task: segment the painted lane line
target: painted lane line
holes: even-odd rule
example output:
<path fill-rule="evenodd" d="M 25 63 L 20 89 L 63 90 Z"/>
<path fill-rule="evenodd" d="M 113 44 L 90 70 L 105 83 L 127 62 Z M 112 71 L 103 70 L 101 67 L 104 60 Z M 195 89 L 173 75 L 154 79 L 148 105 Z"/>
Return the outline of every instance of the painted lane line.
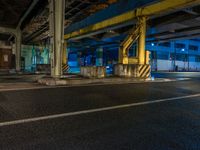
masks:
<path fill-rule="evenodd" d="M 170 101 L 185 99 L 190 98 L 200 97 L 200 93 L 199 93 L 197 94 L 196 94 L 184 96 L 169 98 L 154 100 L 141 102 L 126 104 L 113 106 L 100 108 L 85 110 L 73 112 L 59 114 L 43 116 L 41 117 L 37 117 L 24 119 L 11 121 L 5 122 L 0 123 L 0 127 L 7 126 L 16 125 L 21 124 L 34 122 L 47 120 L 61 118 L 65 117 L 74 116 L 85 114 L 95 113 L 98 112 L 114 110 L 118 109 L 127 108 L 135 106 L 145 105 Z"/>

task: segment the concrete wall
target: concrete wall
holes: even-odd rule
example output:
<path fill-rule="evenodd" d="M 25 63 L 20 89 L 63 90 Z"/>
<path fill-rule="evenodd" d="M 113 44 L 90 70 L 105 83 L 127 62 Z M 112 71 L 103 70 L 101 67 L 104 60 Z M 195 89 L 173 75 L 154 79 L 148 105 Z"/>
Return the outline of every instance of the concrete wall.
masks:
<path fill-rule="evenodd" d="M 200 71 L 200 63 L 198 62 L 190 62 L 189 65 L 190 70 L 193 71 Z"/>
<path fill-rule="evenodd" d="M 106 75 L 106 69 L 105 67 L 97 66 L 83 66 L 85 67 L 81 67 L 80 70 L 80 74 L 85 77 L 94 78 L 104 78 Z"/>
<path fill-rule="evenodd" d="M 165 71 L 172 70 L 172 61 L 166 60 L 157 60 L 157 70 L 160 71 Z"/>
<path fill-rule="evenodd" d="M 157 66 L 157 71 L 172 71 L 174 68 L 174 62 L 169 60 L 159 60 L 158 58 L 157 62 L 153 61 L 154 64 L 151 64 L 155 67 L 151 69 L 154 70 L 155 70 L 156 67 L 154 66 Z M 188 70 L 188 62 L 180 61 L 176 61 L 175 64 L 177 67 L 178 65 L 178 69 L 179 71 Z M 190 71 L 200 71 L 200 62 L 189 62 L 189 67 Z M 156 63 L 158 64 L 155 64 Z"/>
<path fill-rule="evenodd" d="M 0 48 L 0 69 L 11 69 L 12 67 L 12 50 L 10 49 Z"/>
<path fill-rule="evenodd" d="M 0 69 L 12 69 L 14 67 L 12 57 L 12 48 L 11 43 L 6 42 L 4 41 L 0 41 Z"/>
<path fill-rule="evenodd" d="M 5 49 L 12 49 L 12 46 L 10 45 L 11 44 L 4 41 L 0 41 L 0 48 Z"/>

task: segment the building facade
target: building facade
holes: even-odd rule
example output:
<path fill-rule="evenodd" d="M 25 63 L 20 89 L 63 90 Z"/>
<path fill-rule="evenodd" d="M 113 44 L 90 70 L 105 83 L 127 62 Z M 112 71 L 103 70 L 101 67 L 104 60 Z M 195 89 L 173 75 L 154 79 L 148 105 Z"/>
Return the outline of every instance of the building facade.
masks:
<path fill-rule="evenodd" d="M 200 41 L 198 40 L 178 40 L 176 41 L 161 42 L 155 43 L 147 43 L 146 48 L 147 50 L 151 51 L 151 62 L 152 70 L 155 71 L 200 71 Z"/>

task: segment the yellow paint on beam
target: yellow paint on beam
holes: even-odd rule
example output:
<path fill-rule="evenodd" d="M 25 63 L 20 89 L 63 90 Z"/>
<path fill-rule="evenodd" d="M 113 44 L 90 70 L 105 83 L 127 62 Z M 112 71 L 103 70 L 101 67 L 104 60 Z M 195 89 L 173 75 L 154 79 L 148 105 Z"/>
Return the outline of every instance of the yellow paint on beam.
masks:
<path fill-rule="evenodd" d="M 64 43 L 62 57 L 62 65 L 66 65 L 67 63 L 67 51 L 66 53 L 67 49 L 67 42 L 65 41 Z"/>
<path fill-rule="evenodd" d="M 152 5 L 146 6 L 148 7 L 141 8 L 138 12 L 139 14 L 137 15 L 142 16 L 140 15 L 144 16 L 147 16 L 156 14 L 165 12 L 166 11 L 172 11 L 182 9 L 186 7 L 189 7 L 193 5 L 200 4 L 200 0 L 164 0 L 158 3 L 156 3 Z"/>
<path fill-rule="evenodd" d="M 141 65 L 145 64 L 145 47 L 146 31 L 146 18 L 144 15 L 143 17 L 139 17 L 139 21 L 140 27 L 139 26 L 140 31 L 139 32 L 138 47 L 138 52 L 139 64 L 143 64 Z"/>
<path fill-rule="evenodd" d="M 128 64 L 138 64 L 138 58 L 136 57 L 129 57 L 128 60 Z"/>
<path fill-rule="evenodd" d="M 140 36 L 140 25 L 137 26 L 137 27 L 130 31 L 130 32 L 123 42 L 120 44 L 119 51 L 119 60 L 118 58 L 119 63 L 126 64 L 130 64 L 128 55 L 129 51 L 130 48 L 135 41 L 137 41 Z"/>
<path fill-rule="evenodd" d="M 86 34 L 92 32 L 100 30 L 108 27 L 117 25 L 134 19 L 135 18 L 141 16 L 149 16 L 154 15 L 168 11 L 172 11 L 175 10 L 180 9 L 191 6 L 191 5 L 200 4 L 200 0 L 164 0 L 162 1 L 157 3 L 141 8 L 136 9 L 120 15 L 114 17 L 103 21 L 87 27 L 83 28 L 79 30 L 65 35 L 65 39 L 69 39 L 74 37 Z"/>
<path fill-rule="evenodd" d="M 146 60 L 145 64 L 150 64 L 150 56 L 151 52 L 147 50 L 146 49 L 145 56 L 145 62 Z"/>
<path fill-rule="evenodd" d="M 110 19 L 108 19 L 93 25 L 87 27 L 71 33 L 70 34 L 66 34 L 65 37 L 65 39 L 68 39 L 76 36 L 85 34 L 93 31 L 97 31 L 104 28 L 115 25 L 125 22 L 132 19 L 133 17 L 134 15 L 135 17 L 135 11 L 130 11 L 132 12 L 128 12 L 124 14 L 114 17 Z"/>

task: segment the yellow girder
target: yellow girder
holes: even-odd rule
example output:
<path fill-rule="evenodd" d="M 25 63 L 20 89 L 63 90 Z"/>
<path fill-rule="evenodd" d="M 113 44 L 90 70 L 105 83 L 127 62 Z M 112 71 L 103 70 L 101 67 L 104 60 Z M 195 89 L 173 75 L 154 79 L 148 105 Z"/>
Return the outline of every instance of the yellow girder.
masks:
<path fill-rule="evenodd" d="M 200 0 L 163 0 L 159 2 L 154 4 L 133 10 L 128 12 L 111 18 L 87 27 L 81 29 L 65 35 L 65 39 L 69 39 L 78 36 L 103 29 L 107 27 L 114 26 L 134 19 L 137 17 L 142 16 L 147 16 L 156 15 L 160 13 L 171 11 L 188 7 L 193 5 L 200 4 Z"/>

